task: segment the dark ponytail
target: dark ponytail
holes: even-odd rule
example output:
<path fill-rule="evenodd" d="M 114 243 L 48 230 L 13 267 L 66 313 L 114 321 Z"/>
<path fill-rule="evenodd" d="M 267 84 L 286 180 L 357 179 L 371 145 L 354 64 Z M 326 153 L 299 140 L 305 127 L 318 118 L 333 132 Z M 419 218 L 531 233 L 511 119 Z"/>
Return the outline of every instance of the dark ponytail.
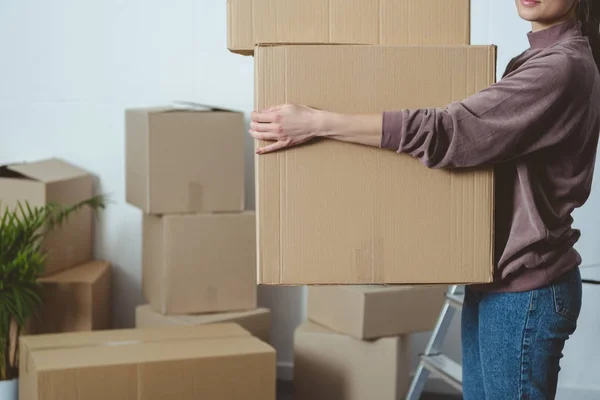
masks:
<path fill-rule="evenodd" d="M 600 72 L 600 0 L 580 0 L 577 9 L 577 18 L 582 24 L 582 32 L 589 40 L 592 50 L 594 59 Z"/>

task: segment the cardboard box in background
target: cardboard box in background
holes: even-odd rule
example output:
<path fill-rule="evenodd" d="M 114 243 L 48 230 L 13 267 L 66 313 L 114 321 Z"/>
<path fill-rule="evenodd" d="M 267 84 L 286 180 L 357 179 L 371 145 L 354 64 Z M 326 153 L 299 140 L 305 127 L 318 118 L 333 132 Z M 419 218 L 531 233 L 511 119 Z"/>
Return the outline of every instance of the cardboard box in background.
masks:
<path fill-rule="evenodd" d="M 110 263 L 103 261 L 93 261 L 42 278 L 38 281 L 43 285 L 44 295 L 43 302 L 38 318 L 33 321 L 35 333 L 41 334 L 98 330 L 111 328 L 111 268 Z"/>
<path fill-rule="evenodd" d="M 26 336 L 20 343 L 20 369 L 19 392 L 21 400 L 93 400 L 116 399 L 161 400 L 169 398 L 225 400 L 242 398 L 250 400 L 275 400 L 275 350 L 235 324 L 216 324 L 202 326 L 108 331 L 73 334 Z"/>
<path fill-rule="evenodd" d="M 156 311 L 162 314 L 182 314 L 250 310 L 257 308 L 256 269 L 255 212 L 248 212 L 229 214 L 190 214 L 155 216 L 143 215 L 143 254 L 142 283 L 144 296 Z"/>
<path fill-rule="evenodd" d="M 359 339 L 374 339 L 389 336 L 394 336 L 432 330 L 434 328 L 444 303 L 447 286 L 377 286 L 366 285 L 362 286 L 312 286 L 308 288 L 307 318 L 312 321 L 337 332 L 349 335 Z"/>
<path fill-rule="evenodd" d="M 494 177 L 492 168 L 454 170 L 431 170 L 409 155 L 399 155 L 392 151 L 329 140 L 322 140 L 283 151 L 256 157 L 259 284 L 339 284 L 488 283 L 493 277 L 493 203 Z M 461 100 L 487 87 L 495 81 L 496 50 L 494 46 L 431 46 L 427 47 L 323 45 L 267 46 L 258 46 L 255 56 L 256 86 L 256 110 L 282 103 L 304 104 L 326 110 L 349 113 L 379 113 L 386 110 L 439 107 Z"/>
<path fill-rule="evenodd" d="M 227 0 L 228 24 L 228 49 L 239 54 L 252 54 L 255 44 L 270 43 L 335 43 L 358 44 L 403 45 L 457 45 L 470 43 L 470 0 L 434 0 L 422 1 L 400 0 Z"/>
<path fill-rule="evenodd" d="M 200 325 L 230 322 L 235 323 L 247 330 L 256 337 L 268 343 L 270 338 L 271 318 L 271 311 L 265 308 L 261 308 L 254 310 L 235 312 L 218 313 L 187 315 L 166 316 L 154 311 L 150 305 L 141 305 L 136 308 L 135 321 L 136 328 L 149 328 L 167 326 L 179 326 Z"/>
<path fill-rule="evenodd" d="M 329 400 L 333 399 L 356 400 L 372 399 L 383 400 L 394 400 L 403 398 L 408 389 L 410 374 L 408 338 L 404 336 L 385 338 L 374 341 L 361 341 L 345 335 L 336 333 L 311 322 L 305 322 L 295 331 L 294 340 L 294 400 Z"/>
<path fill-rule="evenodd" d="M 244 122 L 242 113 L 222 110 L 187 110 L 165 107 L 161 108 L 133 109 L 126 110 L 126 201 L 149 214 L 236 211 L 244 211 Z"/>
<path fill-rule="evenodd" d="M 44 206 L 50 203 L 56 203 L 63 206 L 69 206 L 93 197 L 93 177 L 88 172 L 60 159 L 55 158 L 19 164 L 13 164 L 0 167 L 0 193 L 1 213 L 6 206 L 13 210 L 20 201 L 24 206 L 27 201 L 32 208 Z M 92 211 L 88 208 L 84 208 L 78 212 L 70 216 L 63 226 L 56 229 L 46 236 L 43 243 L 43 248 L 47 253 L 44 274 L 50 274 L 85 262 L 92 258 L 93 228 L 93 218 Z"/>

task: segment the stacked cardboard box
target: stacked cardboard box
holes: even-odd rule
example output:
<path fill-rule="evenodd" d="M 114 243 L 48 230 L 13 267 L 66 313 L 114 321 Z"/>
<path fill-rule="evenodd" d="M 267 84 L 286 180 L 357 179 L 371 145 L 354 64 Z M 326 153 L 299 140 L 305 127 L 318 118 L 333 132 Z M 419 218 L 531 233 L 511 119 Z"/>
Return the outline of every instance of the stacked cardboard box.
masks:
<path fill-rule="evenodd" d="M 244 210 L 244 122 L 242 113 L 219 109 L 185 106 L 128 109 L 126 113 L 126 200 L 143 211 L 142 287 L 144 296 L 150 305 L 137 308 L 136 327 L 201 324 L 223 321 L 251 321 L 244 326 L 263 339 L 268 339 L 269 310 L 257 309 L 255 258 L 256 225 L 254 212 Z"/>
<path fill-rule="evenodd" d="M 388 399 L 397 399 L 405 396 L 410 382 L 410 334 L 433 329 L 444 300 L 444 287 L 438 286 L 407 287 L 353 286 L 322 287 L 309 287 L 308 296 L 307 320 L 296 330 L 294 340 L 294 385 L 297 399 L 363 399 L 367 398 Z"/>
<path fill-rule="evenodd" d="M 106 331 L 52 335 L 24 336 L 20 342 L 20 361 L 19 399 L 24 400 L 48 400 L 55 399 L 68 400 L 133 399 L 146 400 L 179 399 L 200 399 L 223 400 L 241 399 L 256 400 L 275 399 L 275 353 L 272 348 L 235 324 L 216 324 L 205 326 L 156 328 Z"/>
<path fill-rule="evenodd" d="M 27 328 L 32 333 L 53 333 L 107 329 L 111 327 L 111 268 L 108 262 L 93 260 L 93 218 L 91 209 L 84 208 L 71 216 L 63 225 L 46 236 L 41 246 L 47 255 L 44 267 L 44 276 L 40 281 L 44 289 L 42 309 Z M 27 202 L 32 208 L 44 206 L 51 203 L 67 206 L 83 201 L 93 196 L 93 176 L 86 171 L 62 160 L 53 158 L 35 162 L 7 165 L 0 167 L 0 202 L 3 208 L 14 209 L 19 202 L 24 206 Z"/>
<path fill-rule="evenodd" d="M 409 156 L 379 149 L 327 140 L 256 157 L 258 259 L 259 283 L 266 284 L 421 284 L 486 283 L 493 279 L 493 199 L 494 177 L 492 169 L 430 170 Z M 469 46 L 470 0 L 437 0 L 416 2 L 411 0 L 370 1 L 366 0 L 228 0 L 229 49 L 243 54 L 253 53 L 255 62 L 255 109 L 260 110 L 276 104 L 304 104 L 321 109 L 347 113 L 379 113 L 383 111 L 419 108 L 442 108 L 486 88 L 495 81 L 495 46 Z"/>
<path fill-rule="evenodd" d="M 275 285 L 488 283 L 493 278 L 493 200 L 494 174 L 491 168 L 453 170 L 429 170 L 412 157 L 385 150 L 321 139 L 302 146 L 256 157 L 258 283 Z M 255 110 L 261 110 L 277 104 L 303 104 L 340 113 L 379 113 L 390 110 L 443 107 L 486 88 L 495 81 L 495 46 L 470 46 L 470 0 L 436 0 L 415 2 L 411 0 L 228 0 L 228 48 L 235 53 L 255 56 Z M 295 332 L 295 386 L 300 399 L 330 399 L 399 398 L 407 387 L 406 334 L 432 329 L 444 300 L 442 287 L 348 287 L 311 287 L 309 291 L 308 321 Z"/>

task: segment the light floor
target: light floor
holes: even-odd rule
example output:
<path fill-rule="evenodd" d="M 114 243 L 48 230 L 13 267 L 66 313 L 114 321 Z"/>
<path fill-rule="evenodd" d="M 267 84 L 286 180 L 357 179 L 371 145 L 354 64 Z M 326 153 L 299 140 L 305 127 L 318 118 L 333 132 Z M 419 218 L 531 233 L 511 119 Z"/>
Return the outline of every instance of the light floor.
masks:
<path fill-rule="evenodd" d="M 278 384 L 278 400 L 293 400 L 292 388 L 292 384 L 289 382 L 283 382 L 279 381 Z M 447 395 L 446 396 L 442 395 L 432 395 L 424 394 L 421 400 L 460 400 L 460 397 L 453 396 Z"/>

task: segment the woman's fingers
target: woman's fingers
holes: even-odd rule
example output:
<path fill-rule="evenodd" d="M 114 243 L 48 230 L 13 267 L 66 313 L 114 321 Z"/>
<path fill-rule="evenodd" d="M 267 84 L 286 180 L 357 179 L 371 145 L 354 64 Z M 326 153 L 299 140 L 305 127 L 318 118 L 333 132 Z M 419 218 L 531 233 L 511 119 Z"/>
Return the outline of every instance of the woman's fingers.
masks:
<path fill-rule="evenodd" d="M 269 132 L 261 132 L 250 129 L 249 132 L 252 137 L 258 140 L 275 141 L 279 139 L 279 137 L 277 134 Z"/>
<path fill-rule="evenodd" d="M 259 111 L 255 111 L 251 113 L 251 117 L 252 121 L 259 122 L 277 122 L 280 117 L 280 111 L 285 108 L 286 105 L 276 105 Z"/>
<path fill-rule="evenodd" d="M 276 122 L 279 118 L 279 114 L 276 112 L 266 111 L 262 111 L 264 112 L 252 112 L 251 117 L 252 121 L 262 123 L 267 123 Z"/>
<path fill-rule="evenodd" d="M 281 131 L 281 125 L 280 125 L 276 123 L 267 123 L 251 122 L 250 125 L 251 129 L 258 132 L 267 132 L 280 133 Z"/>
<path fill-rule="evenodd" d="M 288 146 L 290 144 L 286 141 L 278 141 L 273 143 L 272 143 L 264 147 L 257 149 L 256 153 L 260 155 L 263 154 L 270 153 L 275 151 L 280 150 Z"/>
<path fill-rule="evenodd" d="M 285 105 L 274 105 L 276 106 L 272 106 L 261 111 L 266 112 L 271 112 L 278 111 L 285 107 Z"/>

